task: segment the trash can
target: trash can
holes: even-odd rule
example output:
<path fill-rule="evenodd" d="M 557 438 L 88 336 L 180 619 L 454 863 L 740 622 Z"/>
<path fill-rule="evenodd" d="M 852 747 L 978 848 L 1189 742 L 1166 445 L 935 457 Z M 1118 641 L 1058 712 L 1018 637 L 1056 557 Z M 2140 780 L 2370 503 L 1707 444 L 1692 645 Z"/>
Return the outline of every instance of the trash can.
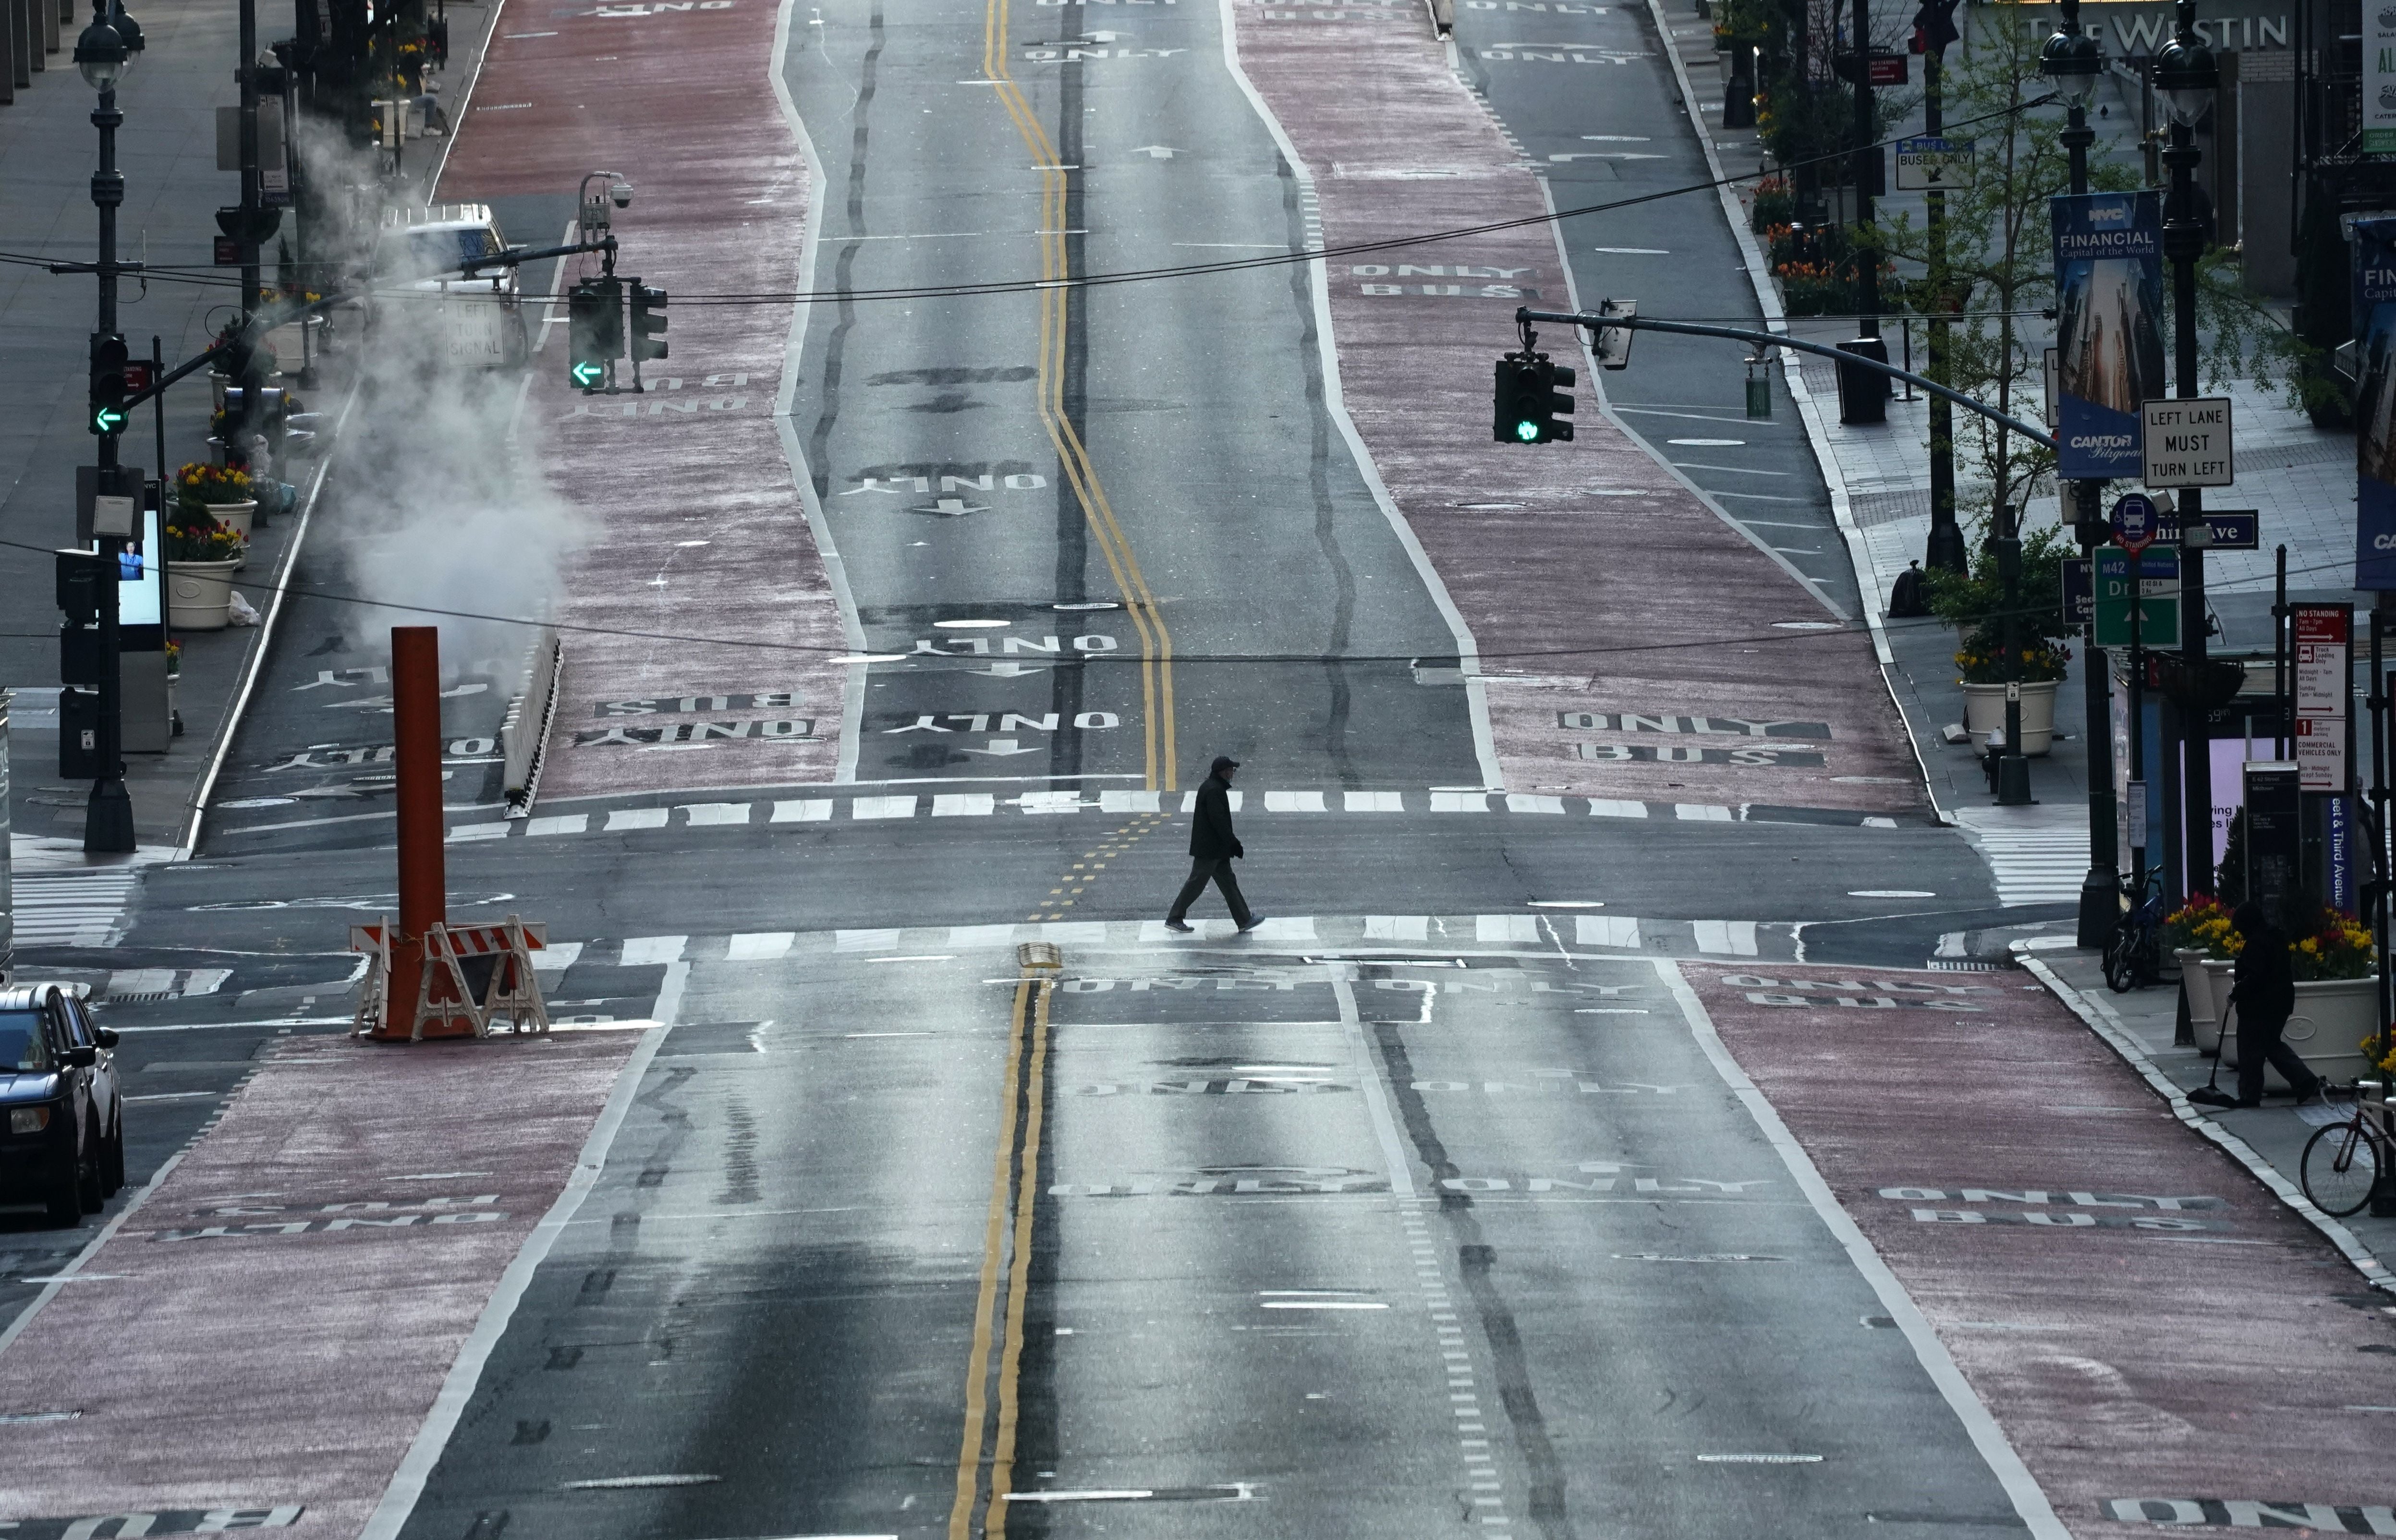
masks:
<path fill-rule="evenodd" d="M 1870 369 L 1858 366 L 1842 359 L 1837 367 L 1840 421 L 1846 425 L 1880 424 L 1885 421 L 1885 404 L 1889 394 L 1889 377 Z M 1839 352 L 1885 364 L 1888 356 L 1884 339 L 1867 336 L 1837 344 Z"/>

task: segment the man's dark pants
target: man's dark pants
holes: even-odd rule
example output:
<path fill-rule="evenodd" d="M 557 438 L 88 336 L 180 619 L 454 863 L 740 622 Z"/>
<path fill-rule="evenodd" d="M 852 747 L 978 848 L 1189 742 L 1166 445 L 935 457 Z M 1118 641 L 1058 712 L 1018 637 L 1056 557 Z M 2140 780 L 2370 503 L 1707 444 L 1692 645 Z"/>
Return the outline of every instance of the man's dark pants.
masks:
<path fill-rule="evenodd" d="M 2239 1056 L 2239 1101 L 2249 1104 L 2259 1102 L 2263 1093 L 2266 1062 L 2279 1070 L 2294 1091 L 2302 1094 L 2318 1080 L 2296 1051 L 2282 1041 L 2287 1016 L 2252 1018 L 2242 1008 L 2238 1014 L 2236 1039 Z"/>
<path fill-rule="evenodd" d="M 1250 923 L 1251 911 L 1239 888 L 1231 858 L 1193 858 L 1191 874 L 1168 912 L 1168 923 L 1183 923 L 1191 907 L 1200 896 L 1210 880 L 1218 886 L 1236 923 L 1244 927 Z"/>

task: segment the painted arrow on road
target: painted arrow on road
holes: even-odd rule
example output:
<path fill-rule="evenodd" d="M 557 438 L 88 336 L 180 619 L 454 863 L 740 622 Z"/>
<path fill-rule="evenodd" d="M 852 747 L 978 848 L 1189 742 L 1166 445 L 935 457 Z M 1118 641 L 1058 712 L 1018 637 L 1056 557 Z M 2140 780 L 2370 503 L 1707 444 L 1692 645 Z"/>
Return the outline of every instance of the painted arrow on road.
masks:
<path fill-rule="evenodd" d="M 939 498 L 932 506 L 912 508 L 910 511 L 931 516 L 956 517 L 987 511 L 987 505 L 968 505 L 961 498 Z"/>
<path fill-rule="evenodd" d="M 1135 147 L 1135 153 L 1145 153 L 1154 159 L 1170 159 L 1178 153 L 1177 148 L 1159 145 Z"/>
<path fill-rule="evenodd" d="M 1018 739 L 1007 737 L 993 737 L 989 742 L 989 747 L 985 749 L 965 749 L 964 752 L 998 757 L 1004 757 L 1040 752 L 1039 749 L 1019 747 Z"/>

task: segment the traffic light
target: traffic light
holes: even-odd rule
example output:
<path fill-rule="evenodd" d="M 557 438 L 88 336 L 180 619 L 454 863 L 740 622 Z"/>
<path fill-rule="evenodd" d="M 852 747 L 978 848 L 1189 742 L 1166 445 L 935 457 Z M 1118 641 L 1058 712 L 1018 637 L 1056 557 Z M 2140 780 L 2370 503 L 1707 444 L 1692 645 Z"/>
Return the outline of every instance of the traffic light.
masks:
<path fill-rule="evenodd" d="M 92 336 L 90 362 L 88 431 L 95 435 L 111 436 L 124 431 L 127 421 L 126 372 L 129 355 L 126 344 L 121 334 L 96 334 Z"/>
<path fill-rule="evenodd" d="M 1570 388 L 1577 378 L 1574 369 L 1553 364 L 1545 353 L 1526 352 L 1507 354 L 1496 363 L 1493 436 L 1498 442 L 1533 444 L 1572 440 L 1575 427 L 1569 420 L 1557 420 L 1574 412 Z"/>
<path fill-rule="evenodd" d="M 668 327 L 667 307 L 670 299 L 666 291 L 643 285 L 638 278 L 632 278 L 630 282 L 630 329 L 631 355 L 636 362 L 667 358 L 669 350 L 664 337 Z"/>
<path fill-rule="evenodd" d="M 107 556 L 71 548 L 55 552 L 56 603 L 65 617 L 60 627 L 61 684 L 70 686 L 98 686 L 108 664 L 99 628 L 107 585 L 112 579 L 113 564 Z"/>
<path fill-rule="evenodd" d="M 612 276 L 579 280 L 569 292 L 569 380 L 587 393 L 604 386 L 611 361 L 623 355 L 621 315 L 621 282 Z"/>

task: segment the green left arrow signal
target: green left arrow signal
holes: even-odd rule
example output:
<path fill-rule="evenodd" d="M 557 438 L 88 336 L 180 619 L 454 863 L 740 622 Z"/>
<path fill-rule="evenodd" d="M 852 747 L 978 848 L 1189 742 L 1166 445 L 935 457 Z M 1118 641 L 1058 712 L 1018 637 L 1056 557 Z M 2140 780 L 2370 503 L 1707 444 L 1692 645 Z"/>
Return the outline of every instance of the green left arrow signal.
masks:
<path fill-rule="evenodd" d="M 127 415 L 123 409 L 113 406 L 102 406 L 96 409 L 93 420 L 95 431 L 104 435 L 122 431 L 127 420 Z"/>
<path fill-rule="evenodd" d="M 569 371 L 571 378 L 576 385 L 586 390 L 597 388 L 604 380 L 605 367 L 603 363 L 595 361 L 579 361 L 572 365 Z"/>

